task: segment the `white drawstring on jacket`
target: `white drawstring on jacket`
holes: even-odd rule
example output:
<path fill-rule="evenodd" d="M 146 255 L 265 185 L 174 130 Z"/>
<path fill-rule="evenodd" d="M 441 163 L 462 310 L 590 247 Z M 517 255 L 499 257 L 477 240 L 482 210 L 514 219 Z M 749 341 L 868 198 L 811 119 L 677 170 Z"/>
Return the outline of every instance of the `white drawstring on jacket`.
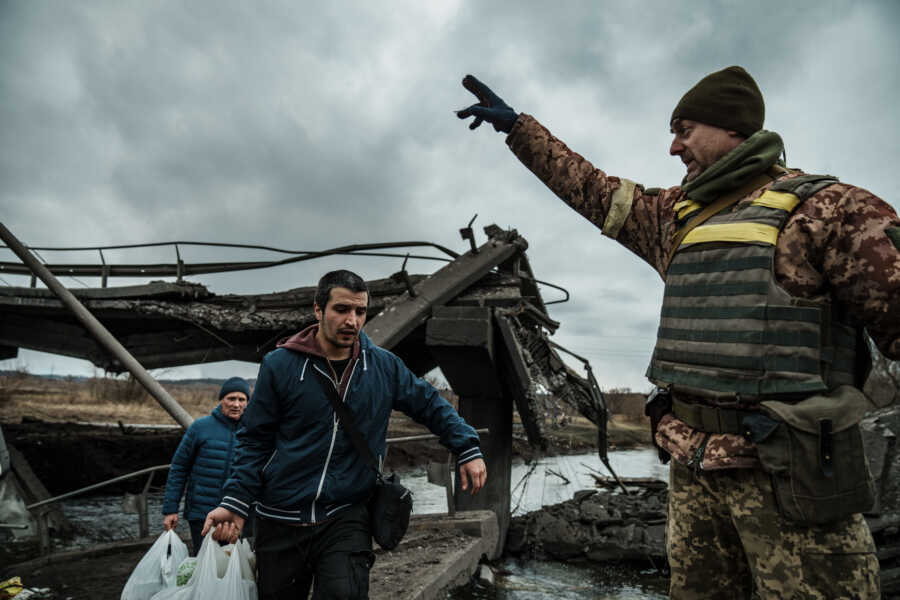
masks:
<path fill-rule="evenodd" d="M 308 356 L 306 360 L 304 363 L 303 370 L 302 368 L 300 379 L 301 382 L 304 381 L 305 372 L 308 364 L 309 362 L 309 358 Z"/>

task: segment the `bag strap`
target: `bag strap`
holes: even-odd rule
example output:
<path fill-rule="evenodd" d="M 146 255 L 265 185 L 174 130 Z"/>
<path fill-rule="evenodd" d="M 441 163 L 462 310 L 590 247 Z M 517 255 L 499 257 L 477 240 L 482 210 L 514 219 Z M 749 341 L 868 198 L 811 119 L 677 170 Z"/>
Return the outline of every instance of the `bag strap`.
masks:
<path fill-rule="evenodd" d="M 768 171 L 757 176 L 744 185 L 719 198 L 714 202 L 708 205 L 675 234 L 670 248 L 665 259 L 663 273 L 667 273 L 670 264 L 683 240 L 692 229 L 700 225 L 719 212 L 731 206 L 753 191 L 774 180 L 786 171 L 780 167 L 773 166 Z"/>
<path fill-rule="evenodd" d="M 338 418 L 357 450 L 362 456 L 370 467 L 374 469 L 379 480 L 382 479 L 382 475 L 381 470 L 375 457 L 356 425 L 354 416 L 341 399 L 336 388 L 332 380 L 317 370 L 313 369 L 323 381 L 325 383 L 324 388 Z"/>

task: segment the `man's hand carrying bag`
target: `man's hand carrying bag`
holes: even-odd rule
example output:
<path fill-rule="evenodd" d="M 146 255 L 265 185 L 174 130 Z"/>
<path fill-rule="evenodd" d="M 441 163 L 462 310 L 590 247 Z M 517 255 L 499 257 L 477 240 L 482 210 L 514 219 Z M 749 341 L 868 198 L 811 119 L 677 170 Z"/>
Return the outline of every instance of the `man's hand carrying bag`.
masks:
<path fill-rule="evenodd" d="M 357 450 L 375 471 L 377 479 L 374 492 L 368 504 L 370 516 L 370 528 L 374 539 L 384 550 L 392 550 L 399 544 L 407 530 L 413 504 L 412 493 L 400 483 L 399 477 L 394 473 L 387 477 L 382 473 L 379 465 L 356 425 L 354 417 L 340 398 L 331 381 L 326 386 L 336 414 Z"/>

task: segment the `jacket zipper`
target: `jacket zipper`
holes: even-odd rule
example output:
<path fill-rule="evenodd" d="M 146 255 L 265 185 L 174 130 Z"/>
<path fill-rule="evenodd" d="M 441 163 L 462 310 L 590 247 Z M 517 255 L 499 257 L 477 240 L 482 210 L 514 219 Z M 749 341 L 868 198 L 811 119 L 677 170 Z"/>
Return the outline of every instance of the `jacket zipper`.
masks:
<path fill-rule="evenodd" d="M 274 450 L 265 464 L 262 469 L 262 473 L 265 473 L 268 468 L 276 455 L 278 451 L 278 449 Z"/>
<path fill-rule="evenodd" d="M 236 431 L 237 427 L 236 426 L 231 429 L 230 436 L 230 443 L 226 466 L 224 471 L 225 475 L 225 479 L 223 481 L 222 486 L 223 488 L 228 479 L 235 449 L 236 445 Z M 220 487 L 220 496 L 222 491 Z"/>
<path fill-rule="evenodd" d="M 315 505 L 321 494 L 324 485 L 324 481 L 329 465 L 336 439 L 339 422 L 336 412 L 333 416 L 334 422 L 329 450 L 317 490 L 311 509 L 311 522 L 316 523 L 315 509 Z M 351 370 L 344 393 L 342 400 L 345 404 L 347 394 L 350 388 L 350 384 L 358 361 L 355 361 Z M 332 377 L 328 377 L 335 387 L 338 392 L 339 388 Z M 327 374 L 318 367 L 314 365 L 315 369 L 327 376 Z"/>

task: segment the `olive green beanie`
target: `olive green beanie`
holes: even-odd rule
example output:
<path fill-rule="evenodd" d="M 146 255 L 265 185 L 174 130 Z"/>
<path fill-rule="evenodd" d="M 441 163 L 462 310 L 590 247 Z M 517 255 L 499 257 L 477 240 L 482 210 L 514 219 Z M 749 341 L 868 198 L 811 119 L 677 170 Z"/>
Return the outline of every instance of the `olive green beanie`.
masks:
<path fill-rule="evenodd" d="M 748 137 L 763 128 L 765 112 L 763 97 L 756 83 L 746 70 L 738 66 L 732 66 L 710 74 L 703 78 L 682 97 L 672 114 L 670 124 L 677 118 L 687 119 L 734 131 Z"/>

